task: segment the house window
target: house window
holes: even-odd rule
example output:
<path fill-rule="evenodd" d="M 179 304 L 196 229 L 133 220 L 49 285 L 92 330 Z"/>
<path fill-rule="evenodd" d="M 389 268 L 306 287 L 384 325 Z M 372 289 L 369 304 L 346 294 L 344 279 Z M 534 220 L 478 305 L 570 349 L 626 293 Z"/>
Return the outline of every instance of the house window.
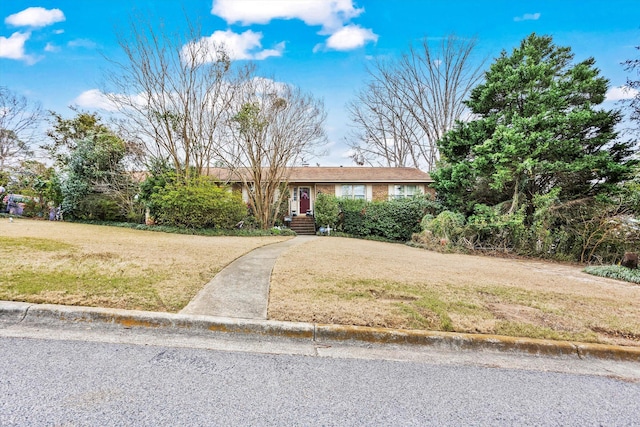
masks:
<path fill-rule="evenodd" d="M 419 193 L 416 185 L 394 185 L 394 192 L 393 197 L 396 199 L 409 198 L 414 196 Z"/>
<path fill-rule="evenodd" d="M 342 185 L 342 197 L 352 199 L 366 199 L 366 189 L 365 185 L 357 185 L 349 184 L 347 185 Z"/>

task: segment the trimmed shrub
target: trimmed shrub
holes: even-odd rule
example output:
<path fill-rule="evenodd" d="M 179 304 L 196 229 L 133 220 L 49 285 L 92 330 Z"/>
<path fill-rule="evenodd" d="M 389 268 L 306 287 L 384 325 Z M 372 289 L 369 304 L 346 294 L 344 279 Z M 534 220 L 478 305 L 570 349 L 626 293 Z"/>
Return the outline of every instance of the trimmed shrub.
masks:
<path fill-rule="evenodd" d="M 340 214 L 339 215 L 339 229 L 345 233 L 356 236 L 365 236 L 369 234 L 369 230 L 365 227 L 364 218 L 368 204 L 365 200 L 359 199 L 339 199 Z"/>
<path fill-rule="evenodd" d="M 232 192 L 226 187 L 221 186 L 206 178 L 196 178 L 185 184 L 179 183 L 170 183 L 150 197 L 155 209 L 157 224 L 191 228 L 210 228 L 231 229 L 248 214 L 246 206 L 242 201 L 240 195 Z"/>
<path fill-rule="evenodd" d="M 376 202 L 368 202 L 361 200 L 340 199 L 338 202 L 340 207 L 340 214 L 339 229 L 348 234 L 361 237 L 377 236 L 385 239 L 399 241 L 409 241 L 413 233 L 420 232 L 422 219 L 427 212 L 437 212 L 438 206 L 427 197 L 423 196 L 410 198 Z"/>
<path fill-rule="evenodd" d="M 316 198 L 314 208 L 316 224 L 319 226 L 324 226 L 328 225 L 335 227 L 338 223 L 340 208 L 338 200 L 335 196 L 319 193 Z"/>

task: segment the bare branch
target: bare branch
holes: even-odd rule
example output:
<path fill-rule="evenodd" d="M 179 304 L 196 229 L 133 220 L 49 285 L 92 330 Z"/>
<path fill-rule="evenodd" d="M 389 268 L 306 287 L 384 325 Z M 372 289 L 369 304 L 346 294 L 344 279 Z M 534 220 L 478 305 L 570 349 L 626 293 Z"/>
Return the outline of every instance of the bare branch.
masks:
<path fill-rule="evenodd" d="M 118 108 L 125 121 L 121 129 L 129 131 L 129 139 L 140 141 L 151 158 L 168 159 L 174 166 L 179 176 L 188 177 L 192 166 L 198 174 L 211 164 L 219 141 L 220 127 L 226 120 L 226 115 L 237 87 L 235 80 L 241 80 L 248 70 L 233 72 L 229 58 L 223 46 L 200 42 L 201 36 L 200 28 L 189 22 L 186 34 L 171 34 L 162 30 L 156 31 L 148 21 L 137 17 L 131 20 L 129 34 L 119 34 L 119 42 L 127 61 L 120 63 L 112 60 L 115 69 L 107 76 L 107 96 Z"/>
<path fill-rule="evenodd" d="M 35 137 L 38 126 L 43 116 L 41 108 L 39 104 L 31 102 L 24 97 L 16 94 L 5 87 L 0 87 L 0 172 L 9 166 L 18 166 L 22 160 L 32 154 L 32 149 L 36 141 Z"/>
<path fill-rule="evenodd" d="M 464 119 L 466 109 L 463 101 L 481 78 L 484 61 L 474 66 L 471 56 L 476 43 L 475 39 L 465 40 L 449 34 L 436 48 L 432 48 L 426 38 L 419 47 L 412 47 L 397 60 L 391 62 L 377 61 L 369 71 L 369 82 L 356 96 L 356 100 L 348 105 L 353 125 L 357 130 L 352 148 L 360 150 L 370 160 L 377 159 L 378 163 L 388 166 L 414 166 L 430 170 L 434 168 L 439 157 L 436 143 L 447 131 L 453 128 L 456 120 Z"/>
<path fill-rule="evenodd" d="M 326 116 L 322 102 L 294 87 L 265 78 L 256 77 L 247 80 L 240 86 L 235 103 L 234 114 L 229 122 L 227 137 L 224 144 L 220 146 L 219 157 L 227 167 L 234 169 L 248 190 L 249 200 L 256 217 L 264 227 L 271 227 L 276 219 L 277 209 L 288 196 L 281 185 L 288 182 L 287 167 L 296 164 L 304 157 L 310 156 L 325 143 L 326 137 L 323 125 Z"/>

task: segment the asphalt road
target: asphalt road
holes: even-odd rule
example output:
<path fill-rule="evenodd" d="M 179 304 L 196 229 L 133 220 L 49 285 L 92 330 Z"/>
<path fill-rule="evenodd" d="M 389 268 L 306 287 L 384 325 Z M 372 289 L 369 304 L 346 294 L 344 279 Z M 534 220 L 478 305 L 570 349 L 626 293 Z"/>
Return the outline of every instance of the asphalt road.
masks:
<path fill-rule="evenodd" d="M 169 337 L 150 340 L 121 339 L 129 333 L 121 332 L 110 338 L 98 330 L 90 340 L 62 331 L 10 332 L 6 328 L 0 338 L 0 425 L 38 426 L 43 425 L 258 425 L 341 425 L 581 425 L 637 425 L 640 418 L 640 383 L 601 376 L 577 373 L 481 366 L 437 359 L 446 355 L 402 361 L 353 356 L 319 356 L 317 351 L 288 351 L 285 344 L 258 343 L 263 348 L 286 354 L 271 354 L 203 348 Z M 376 354 L 375 348 L 357 350 L 362 354 Z"/>

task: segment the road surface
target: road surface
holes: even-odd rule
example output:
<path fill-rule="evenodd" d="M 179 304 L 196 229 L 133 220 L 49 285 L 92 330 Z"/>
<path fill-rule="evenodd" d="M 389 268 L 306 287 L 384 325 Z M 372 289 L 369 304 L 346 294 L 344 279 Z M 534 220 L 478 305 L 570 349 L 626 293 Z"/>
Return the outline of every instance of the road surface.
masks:
<path fill-rule="evenodd" d="M 294 342 L 198 337 L 158 331 L 125 330 L 49 329 L 13 326 L 0 330 L 0 425 L 38 426 L 43 425 L 149 426 L 168 425 L 341 425 L 491 425 L 637 425 L 640 415 L 640 387 L 637 364 L 614 364 L 596 361 L 582 365 L 574 361 L 480 354 L 440 353 L 400 347 L 299 345 Z"/>

